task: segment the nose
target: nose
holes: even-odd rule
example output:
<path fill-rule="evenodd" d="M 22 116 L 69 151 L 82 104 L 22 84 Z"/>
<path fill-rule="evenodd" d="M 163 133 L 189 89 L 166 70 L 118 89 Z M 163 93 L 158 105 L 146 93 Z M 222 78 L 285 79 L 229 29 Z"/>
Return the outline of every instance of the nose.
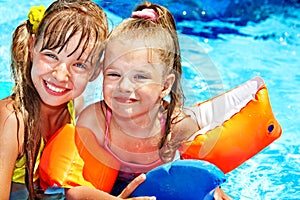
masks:
<path fill-rule="evenodd" d="M 132 92 L 134 88 L 134 84 L 133 83 L 130 79 L 130 78 L 125 76 L 120 79 L 118 87 L 121 92 Z"/>
<path fill-rule="evenodd" d="M 52 74 L 57 81 L 65 82 L 69 80 L 70 74 L 70 73 L 66 64 L 65 63 L 61 63 L 55 67 L 52 73 Z"/>

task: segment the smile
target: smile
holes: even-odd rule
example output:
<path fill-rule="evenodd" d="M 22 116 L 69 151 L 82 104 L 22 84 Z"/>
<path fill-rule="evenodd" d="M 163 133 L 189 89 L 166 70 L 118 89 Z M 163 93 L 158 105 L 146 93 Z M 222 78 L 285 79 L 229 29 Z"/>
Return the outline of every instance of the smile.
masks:
<path fill-rule="evenodd" d="M 66 91 L 66 89 L 60 88 L 57 87 L 53 85 L 48 82 L 45 81 L 45 84 L 48 89 L 54 92 L 58 93 L 62 93 Z"/>
<path fill-rule="evenodd" d="M 128 104 L 136 102 L 137 100 L 132 98 L 120 97 L 116 97 L 114 98 L 115 100 L 116 101 L 120 103 Z"/>

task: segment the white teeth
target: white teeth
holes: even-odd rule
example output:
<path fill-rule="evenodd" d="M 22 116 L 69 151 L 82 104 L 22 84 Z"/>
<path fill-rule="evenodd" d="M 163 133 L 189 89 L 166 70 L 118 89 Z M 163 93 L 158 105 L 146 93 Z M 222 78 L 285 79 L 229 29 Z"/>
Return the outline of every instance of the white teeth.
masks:
<path fill-rule="evenodd" d="M 52 85 L 47 82 L 46 83 L 47 87 L 51 90 L 55 92 L 56 92 L 60 93 L 65 91 L 65 89 L 58 88 Z"/>

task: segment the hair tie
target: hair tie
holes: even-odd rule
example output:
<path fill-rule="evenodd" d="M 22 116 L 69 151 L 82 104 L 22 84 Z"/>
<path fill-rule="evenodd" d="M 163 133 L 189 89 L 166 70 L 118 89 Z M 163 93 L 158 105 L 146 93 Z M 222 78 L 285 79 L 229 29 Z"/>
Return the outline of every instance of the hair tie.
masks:
<path fill-rule="evenodd" d="M 29 14 L 28 12 L 28 17 L 29 21 L 32 26 L 32 31 L 33 33 L 37 33 L 38 28 L 39 24 L 43 18 L 46 8 L 45 9 L 44 5 L 39 5 L 41 6 L 32 6 L 30 9 Z"/>
<path fill-rule="evenodd" d="M 136 11 L 132 12 L 132 18 L 139 18 L 150 19 L 152 21 L 157 21 L 158 17 L 158 14 L 152 9 L 144 8 L 146 9 L 144 9 L 140 11 Z"/>

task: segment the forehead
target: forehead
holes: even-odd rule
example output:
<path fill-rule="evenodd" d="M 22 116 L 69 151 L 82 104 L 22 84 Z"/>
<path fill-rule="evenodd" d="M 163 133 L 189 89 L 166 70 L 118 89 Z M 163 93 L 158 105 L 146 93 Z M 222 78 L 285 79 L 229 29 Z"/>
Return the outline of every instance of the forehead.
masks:
<path fill-rule="evenodd" d="M 158 66 L 162 66 L 163 63 L 158 53 L 148 48 L 143 48 L 141 49 L 127 49 L 123 52 L 119 51 L 109 51 L 105 52 L 105 55 L 104 66 L 111 66 L 111 65 L 119 67 L 123 67 L 123 68 L 127 66 L 133 68 L 147 66 L 153 66 L 151 67 Z"/>
<path fill-rule="evenodd" d="M 90 58 L 92 57 L 92 53 L 96 52 L 96 48 L 95 39 L 92 37 L 83 36 L 81 31 L 73 32 L 71 30 L 67 31 L 65 37 L 61 37 L 61 35 L 55 31 L 50 34 L 46 35 L 37 38 L 35 45 L 38 50 L 41 51 L 45 49 L 51 50 L 55 50 L 59 53 L 64 52 L 68 52 L 69 56 L 76 55 L 78 60 L 79 59 L 85 59 Z"/>
<path fill-rule="evenodd" d="M 126 56 L 127 58 L 131 57 L 135 57 L 138 55 L 142 57 L 147 57 L 152 54 L 152 58 L 153 56 L 157 60 L 159 59 L 158 48 L 152 45 L 149 45 L 149 41 L 145 42 L 144 40 L 140 39 L 131 39 L 117 38 L 113 40 L 109 40 L 106 46 L 105 51 L 105 56 L 106 62 L 112 62 L 112 61 L 120 58 Z"/>
<path fill-rule="evenodd" d="M 172 33 L 167 29 L 159 27 L 159 28 L 144 27 L 142 28 L 133 28 L 127 27 L 126 23 L 120 26 L 119 26 L 114 29 L 109 37 L 109 41 L 112 42 L 129 42 L 132 44 L 136 46 L 145 45 L 148 47 L 150 47 L 158 49 L 171 50 L 170 47 L 172 47 L 174 44 L 172 36 Z"/>
<path fill-rule="evenodd" d="M 86 37 L 82 37 L 82 33 L 80 32 L 76 32 L 73 36 L 71 31 L 68 31 L 66 37 L 66 41 L 64 49 L 69 52 L 80 53 L 83 55 L 81 56 L 87 58 L 92 51 L 95 46 L 95 42 L 94 39 Z"/>
<path fill-rule="evenodd" d="M 155 34 L 151 35 L 146 31 L 148 30 L 143 30 L 146 32 L 142 32 L 138 30 L 134 30 L 131 32 L 125 32 L 117 35 L 113 35 L 113 37 L 109 38 L 107 44 L 108 49 L 113 48 L 117 46 L 128 49 L 129 51 L 133 49 L 141 49 L 146 48 L 159 49 L 167 51 L 168 51 L 172 50 L 170 49 L 169 40 L 161 39 L 161 37 L 156 37 L 156 35 Z M 116 50 L 118 49 L 113 49 Z"/>

